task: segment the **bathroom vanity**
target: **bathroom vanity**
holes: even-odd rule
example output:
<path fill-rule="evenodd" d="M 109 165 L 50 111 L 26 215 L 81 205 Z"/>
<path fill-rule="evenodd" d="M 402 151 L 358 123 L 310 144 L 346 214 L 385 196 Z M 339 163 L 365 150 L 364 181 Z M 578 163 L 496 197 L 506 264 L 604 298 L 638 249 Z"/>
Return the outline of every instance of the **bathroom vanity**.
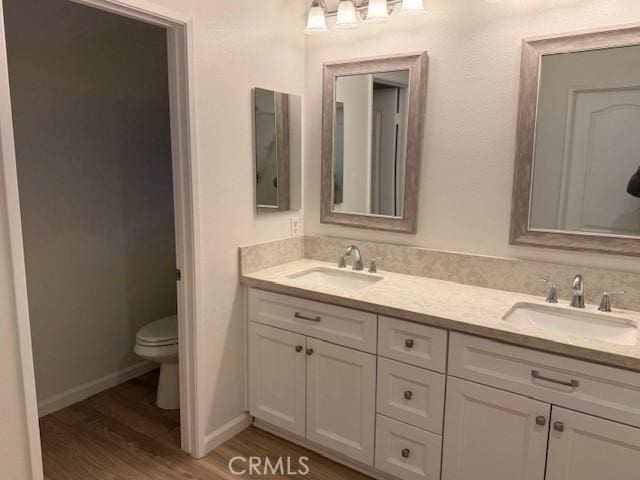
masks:
<path fill-rule="evenodd" d="M 243 276 L 247 288 L 249 347 L 249 409 L 257 426 L 319 452 L 374 477 L 404 479 L 493 480 L 592 480 L 637 478 L 640 462 L 640 353 L 637 343 L 638 315 L 631 312 L 597 313 L 592 305 L 574 319 L 572 308 L 548 306 L 538 297 L 394 273 L 370 274 L 339 269 L 325 262 L 301 260 Z M 555 316 L 565 330 L 546 329 L 542 323 L 531 328 L 513 319 L 514 306 Z M 577 336 L 563 316 L 585 324 L 591 338 Z"/>

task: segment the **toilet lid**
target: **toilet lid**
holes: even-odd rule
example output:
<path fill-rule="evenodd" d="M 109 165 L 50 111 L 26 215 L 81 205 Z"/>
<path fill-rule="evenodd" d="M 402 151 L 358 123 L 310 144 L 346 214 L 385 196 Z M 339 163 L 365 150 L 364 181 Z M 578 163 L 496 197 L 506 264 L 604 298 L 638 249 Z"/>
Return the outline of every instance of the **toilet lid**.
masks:
<path fill-rule="evenodd" d="M 157 320 L 141 328 L 137 335 L 137 340 L 139 344 L 154 345 L 158 345 L 159 344 L 166 345 L 178 343 L 178 327 L 177 316 L 175 315 Z"/>

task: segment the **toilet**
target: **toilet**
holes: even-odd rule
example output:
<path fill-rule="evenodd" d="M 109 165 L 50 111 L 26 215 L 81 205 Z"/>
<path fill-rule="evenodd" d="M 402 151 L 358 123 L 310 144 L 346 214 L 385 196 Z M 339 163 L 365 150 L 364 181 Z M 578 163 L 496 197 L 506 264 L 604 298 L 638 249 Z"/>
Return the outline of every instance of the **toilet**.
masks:
<path fill-rule="evenodd" d="M 137 334 L 134 352 L 143 359 L 161 364 L 160 374 L 157 393 L 156 404 L 161 409 L 180 409 L 178 335 L 178 321 L 176 315 L 157 320 L 141 328 Z"/>

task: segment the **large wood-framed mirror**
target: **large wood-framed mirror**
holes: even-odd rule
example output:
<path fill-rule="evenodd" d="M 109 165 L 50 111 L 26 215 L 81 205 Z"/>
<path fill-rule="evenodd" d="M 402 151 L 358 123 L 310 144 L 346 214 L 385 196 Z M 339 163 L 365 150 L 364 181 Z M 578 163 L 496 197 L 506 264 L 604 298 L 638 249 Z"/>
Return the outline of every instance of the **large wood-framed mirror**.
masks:
<path fill-rule="evenodd" d="M 640 256 L 640 25 L 523 40 L 517 141 L 510 239 L 513 244 Z"/>
<path fill-rule="evenodd" d="M 322 193 L 321 222 L 356 227 L 410 233 L 415 233 L 417 226 L 418 195 L 426 97 L 427 69 L 427 54 L 421 53 L 329 63 L 324 65 L 322 151 Z"/>

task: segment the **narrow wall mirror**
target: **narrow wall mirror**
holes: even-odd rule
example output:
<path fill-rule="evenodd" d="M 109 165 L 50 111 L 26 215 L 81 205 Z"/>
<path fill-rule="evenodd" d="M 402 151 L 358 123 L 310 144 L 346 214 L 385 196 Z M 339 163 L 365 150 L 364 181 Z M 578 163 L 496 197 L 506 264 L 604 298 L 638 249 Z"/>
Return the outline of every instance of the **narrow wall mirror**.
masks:
<path fill-rule="evenodd" d="M 633 255 L 640 255 L 640 26 L 523 41 L 523 53 L 511 233 L 511 243 L 517 244 Z"/>
<path fill-rule="evenodd" d="M 260 88 L 254 88 L 254 138 L 256 193 L 256 205 L 259 212 L 296 210 L 300 209 L 301 199 L 301 97 Z"/>
<path fill-rule="evenodd" d="M 426 93 L 427 59 L 426 53 L 325 64 L 323 100 L 322 177 L 322 195 L 321 222 L 349 226 L 412 233 L 416 232 L 419 179 Z"/>

